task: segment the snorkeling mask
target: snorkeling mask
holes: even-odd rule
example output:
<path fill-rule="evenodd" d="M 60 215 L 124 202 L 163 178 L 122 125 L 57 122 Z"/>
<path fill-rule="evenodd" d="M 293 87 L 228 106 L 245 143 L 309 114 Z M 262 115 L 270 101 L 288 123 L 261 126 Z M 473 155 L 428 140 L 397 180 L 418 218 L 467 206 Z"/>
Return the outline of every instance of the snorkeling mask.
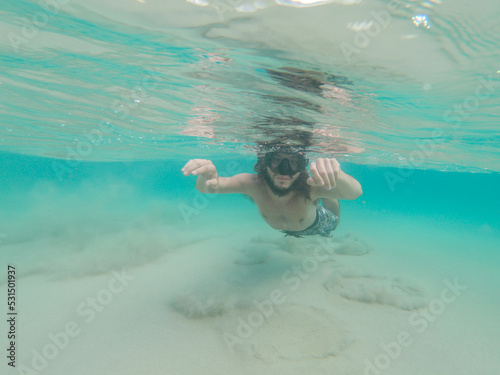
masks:
<path fill-rule="evenodd" d="M 278 149 L 272 152 L 267 152 L 264 156 L 264 163 L 272 172 L 277 174 L 284 175 L 292 176 L 297 173 L 305 169 L 308 163 L 308 160 L 302 153 L 288 149 L 282 150 Z"/>

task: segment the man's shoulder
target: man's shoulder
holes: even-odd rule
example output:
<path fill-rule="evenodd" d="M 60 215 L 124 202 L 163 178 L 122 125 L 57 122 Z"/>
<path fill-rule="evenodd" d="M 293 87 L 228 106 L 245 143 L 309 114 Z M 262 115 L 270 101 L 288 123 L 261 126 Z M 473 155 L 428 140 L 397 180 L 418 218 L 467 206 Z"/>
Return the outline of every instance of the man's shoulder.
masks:
<path fill-rule="evenodd" d="M 258 174 L 246 173 L 242 173 L 237 175 L 233 176 L 233 179 L 237 181 L 241 186 L 245 188 L 247 194 L 253 195 L 259 191 L 264 187 L 263 183 Z"/>
<path fill-rule="evenodd" d="M 260 185 L 261 181 L 258 175 L 257 174 L 247 173 L 242 173 L 234 176 L 232 177 L 239 180 L 239 181 L 247 186 L 252 186 L 256 187 Z"/>

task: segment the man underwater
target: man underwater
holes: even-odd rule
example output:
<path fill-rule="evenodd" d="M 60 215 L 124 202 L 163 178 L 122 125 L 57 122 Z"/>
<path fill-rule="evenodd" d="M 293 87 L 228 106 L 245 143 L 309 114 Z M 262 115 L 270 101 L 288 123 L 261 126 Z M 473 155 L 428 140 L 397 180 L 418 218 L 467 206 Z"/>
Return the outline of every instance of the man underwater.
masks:
<path fill-rule="evenodd" d="M 243 173 L 228 177 L 219 177 L 216 168 L 210 160 L 200 159 L 193 159 L 187 162 L 181 171 L 186 176 L 193 175 L 198 176 L 196 183 L 196 189 L 203 193 L 236 193 L 248 195 L 255 203 L 262 217 L 273 228 L 291 236 L 299 237 L 313 235 L 320 235 L 326 237 L 331 237 L 340 220 L 340 212 L 339 199 L 353 200 L 362 195 L 362 189 L 360 183 L 355 179 L 342 171 L 336 159 L 332 158 L 320 158 L 309 165 L 310 177 L 306 169 L 308 162 L 305 153 L 290 146 L 271 147 L 267 152 L 260 152 L 254 169 L 258 174 Z"/>

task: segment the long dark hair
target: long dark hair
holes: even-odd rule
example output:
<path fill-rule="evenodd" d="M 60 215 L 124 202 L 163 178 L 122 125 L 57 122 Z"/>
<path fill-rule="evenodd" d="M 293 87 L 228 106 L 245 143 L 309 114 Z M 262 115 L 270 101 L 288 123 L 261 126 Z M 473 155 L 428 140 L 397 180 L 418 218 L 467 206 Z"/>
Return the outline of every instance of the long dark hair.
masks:
<path fill-rule="evenodd" d="M 307 200 L 311 200 L 310 195 L 310 190 L 311 186 L 307 182 L 309 175 L 306 169 L 305 169 L 300 172 L 298 179 L 292 184 L 293 190 L 291 191 L 296 191 L 298 195 L 302 197 Z M 256 163 L 254 166 L 254 170 L 258 175 L 261 180 L 269 184 L 269 176 L 267 171 L 267 167 L 264 161 L 264 153 L 258 154 L 258 158 Z"/>

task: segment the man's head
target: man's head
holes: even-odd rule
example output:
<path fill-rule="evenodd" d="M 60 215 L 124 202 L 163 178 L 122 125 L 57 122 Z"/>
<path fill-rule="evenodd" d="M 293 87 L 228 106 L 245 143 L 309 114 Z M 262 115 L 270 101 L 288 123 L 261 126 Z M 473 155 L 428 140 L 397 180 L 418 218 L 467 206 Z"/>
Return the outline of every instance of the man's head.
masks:
<path fill-rule="evenodd" d="M 309 199 L 309 194 L 310 188 L 306 181 L 309 176 L 306 170 L 308 162 L 304 152 L 288 147 L 281 146 L 268 150 L 259 154 L 257 163 L 253 168 L 267 184 L 273 193 L 280 197 L 286 196 L 290 193 L 295 191 Z"/>

